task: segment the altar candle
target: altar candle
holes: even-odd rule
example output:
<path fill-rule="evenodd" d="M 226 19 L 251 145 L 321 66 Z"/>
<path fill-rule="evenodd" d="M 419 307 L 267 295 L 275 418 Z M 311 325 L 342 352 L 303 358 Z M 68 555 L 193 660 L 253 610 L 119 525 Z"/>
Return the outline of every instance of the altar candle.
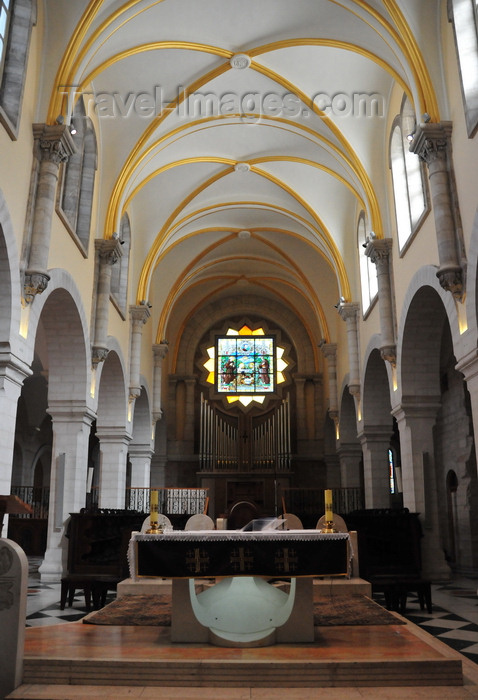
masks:
<path fill-rule="evenodd" d="M 325 519 L 328 523 L 329 522 L 333 521 L 332 498 L 332 490 L 330 489 L 326 489 L 325 492 Z"/>
<path fill-rule="evenodd" d="M 158 522 L 158 513 L 159 495 L 156 489 L 150 491 L 150 521 Z"/>

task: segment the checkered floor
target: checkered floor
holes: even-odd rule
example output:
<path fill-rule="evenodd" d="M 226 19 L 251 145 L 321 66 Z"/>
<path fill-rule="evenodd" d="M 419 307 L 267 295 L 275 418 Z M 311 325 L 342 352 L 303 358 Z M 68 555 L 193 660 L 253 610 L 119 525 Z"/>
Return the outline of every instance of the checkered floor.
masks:
<path fill-rule="evenodd" d="M 416 596 L 408 596 L 405 617 L 478 664 L 478 606 L 477 583 L 470 579 L 462 579 L 445 584 L 432 586 L 432 595 L 433 609 L 431 614 L 421 609 Z M 41 583 L 38 568 L 42 560 L 31 558 L 29 562 L 29 578 L 26 627 L 50 625 L 79 620 L 88 613 L 82 591 L 77 591 L 71 607 L 60 610 L 60 583 Z M 107 599 L 107 603 L 114 599 L 115 593 L 110 593 Z M 376 601 L 384 605 L 383 597 L 377 596 Z"/>
<path fill-rule="evenodd" d="M 405 617 L 465 656 L 473 662 L 478 663 L 478 599 L 476 583 L 468 579 L 464 581 L 438 585 L 432 585 L 432 600 L 433 606 L 431 615 L 426 610 L 421 610 L 417 596 L 408 596 Z M 385 604 L 382 596 L 376 595 L 375 600 L 381 604 Z"/>

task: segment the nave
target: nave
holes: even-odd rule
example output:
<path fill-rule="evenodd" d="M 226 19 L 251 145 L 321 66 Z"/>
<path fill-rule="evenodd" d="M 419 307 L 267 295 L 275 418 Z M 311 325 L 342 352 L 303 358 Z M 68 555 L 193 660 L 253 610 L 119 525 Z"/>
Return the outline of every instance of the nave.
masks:
<path fill-rule="evenodd" d="M 478 698 L 478 601 L 475 581 L 467 578 L 457 578 L 445 584 L 433 584 L 432 589 L 433 613 L 421 611 L 416 597 L 408 597 L 406 618 L 425 632 L 424 640 L 439 640 L 438 649 L 444 644 L 462 654 L 464 686 L 430 687 L 425 686 L 407 687 L 307 688 L 307 698 L 381 698 L 430 698 L 432 693 L 434 698 Z M 125 657 L 132 653 L 132 639 L 134 639 L 134 652 L 144 659 L 148 645 L 152 643 L 151 628 L 141 628 L 145 634 L 140 638 L 140 628 L 111 628 L 75 625 L 88 613 L 82 591 L 77 591 L 71 607 L 60 610 L 60 583 L 41 583 L 38 570 L 42 558 L 30 557 L 27 609 L 27 649 L 34 650 L 39 641 L 29 642 L 28 629 L 55 627 L 54 641 L 50 642 L 52 647 L 64 645 L 65 651 L 72 643 L 79 658 L 107 658 L 115 654 L 115 645 L 121 640 L 116 650 Z M 295 688 L 198 688 L 123 686 L 112 687 L 70 686 L 55 685 L 42 687 L 22 685 L 9 698 L 53 698 L 112 697 L 206 698 L 266 700 L 267 698 L 302 697 L 305 689 Z M 365 645 L 361 630 L 348 627 L 342 652 L 351 653 Z M 304 649 L 281 645 L 273 647 L 273 660 L 286 658 L 293 662 L 296 655 L 307 653 Z M 388 640 L 380 652 L 385 660 L 391 656 L 400 659 Z M 83 631 L 85 626 L 89 632 L 89 641 L 82 647 L 76 633 Z M 187 651 L 181 653 L 197 655 L 196 645 L 188 645 Z M 91 634 L 102 637 L 101 645 L 91 643 Z M 44 643 L 40 654 L 48 655 L 48 644 Z M 109 593 L 107 603 L 114 599 L 115 593 Z M 326 648 L 325 654 L 333 654 L 332 648 Z M 218 650 L 210 647 L 212 656 Z M 377 602 L 384 603 L 377 595 Z"/>

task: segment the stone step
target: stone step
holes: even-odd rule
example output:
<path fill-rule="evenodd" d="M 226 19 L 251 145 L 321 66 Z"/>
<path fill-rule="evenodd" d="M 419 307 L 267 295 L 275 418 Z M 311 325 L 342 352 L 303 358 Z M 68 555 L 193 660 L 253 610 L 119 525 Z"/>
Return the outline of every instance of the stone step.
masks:
<path fill-rule="evenodd" d="M 412 661 L 342 662 L 322 661 L 304 663 L 287 661 L 283 663 L 259 662 L 227 662 L 220 660 L 183 661 L 179 660 L 157 661 L 85 661 L 69 659 L 25 659 L 23 684 L 108 685 L 126 686 L 235 687 L 328 687 L 339 686 L 428 686 L 459 685 L 463 683 L 461 661 L 454 659 Z"/>

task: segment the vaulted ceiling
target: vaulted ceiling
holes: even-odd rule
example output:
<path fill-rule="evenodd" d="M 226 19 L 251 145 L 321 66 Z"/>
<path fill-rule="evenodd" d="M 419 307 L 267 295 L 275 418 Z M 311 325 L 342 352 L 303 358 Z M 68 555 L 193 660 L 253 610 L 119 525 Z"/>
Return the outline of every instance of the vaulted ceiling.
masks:
<path fill-rule="evenodd" d="M 364 210 L 368 228 L 379 237 L 391 234 L 384 173 L 388 167 L 389 100 L 395 86 L 407 93 L 418 114 L 428 113 L 434 121 L 439 119 L 439 98 L 432 89 L 440 65 L 433 40 L 440 28 L 424 21 L 423 7 L 437 6 L 436 0 L 194 0 L 74 0 L 48 0 L 45 28 L 48 50 L 39 119 L 53 123 L 61 113 L 68 121 L 77 95 L 83 93 L 97 132 L 99 165 L 101 174 L 97 228 L 108 239 L 117 230 L 123 213 L 128 211 L 132 234 L 132 300 L 152 302 L 157 339 L 167 336 L 169 317 L 177 311 L 184 317 L 196 307 L 234 293 L 235 289 L 272 298 L 294 309 L 314 337 L 330 339 L 334 304 L 341 295 L 347 300 L 359 300 L 356 233 L 358 214 Z M 375 96 L 368 104 L 362 96 Z"/>

